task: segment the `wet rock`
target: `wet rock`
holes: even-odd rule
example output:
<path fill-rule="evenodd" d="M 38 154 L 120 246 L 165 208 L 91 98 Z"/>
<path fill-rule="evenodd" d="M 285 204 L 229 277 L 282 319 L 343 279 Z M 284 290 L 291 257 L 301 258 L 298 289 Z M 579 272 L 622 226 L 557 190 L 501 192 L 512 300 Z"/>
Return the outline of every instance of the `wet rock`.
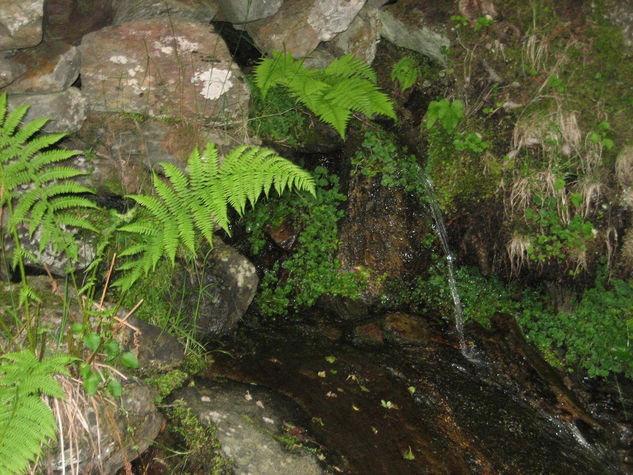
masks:
<path fill-rule="evenodd" d="M 384 342 L 382 325 L 378 322 L 370 322 L 354 327 L 351 339 L 353 344 L 357 346 L 381 346 Z"/>
<path fill-rule="evenodd" d="M 182 288 L 182 280 L 185 279 L 185 294 L 183 298 L 183 305 L 190 310 L 186 315 L 190 320 L 188 324 L 196 328 L 198 335 L 203 336 L 219 336 L 231 331 L 246 312 L 256 292 L 259 281 L 254 265 L 234 249 L 224 243 L 217 236 L 214 240 L 214 249 L 202 269 L 176 277 L 176 288 Z"/>
<path fill-rule="evenodd" d="M 422 248 L 422 237 L 430 230 L 425 216 L 415 210 L 406 193 L 402 189 L 384 187 L 371 179 L 359 175 L 351 179 L 348 193 L 347 208 L 339 232 L 340 244 L 337 256 L 344 270 L 350 271 L 362 267 L 370 271 L 371 276 L 368 287 L 364 293 L 364 302 L 370 305 L 378 303 L 385 288 L 386 280 L 415 275 L 428 258 L 428 251 Z"/>
<path fill-rule="evenodd" d="M 26 73 L 8 87 L 6 92 L 23 94 L 46 93 L 60 92 L 70 87 L 75 81 L 79 75 L 80 59 L 77 48 L 66 43 L 61 42 L 43 43 L 36 47 L 21 52 L 11 59 L 23 66 Z"/>
<path fill-rule="evenodd" d="M 174 397 L 184 399 L 204 425 L 215 424 L 217 437 L 220 442 L 222 455 L 235 461 L 233 468 L 235 475 L 248 474 L 277 475 L 281 473 L 319 475 L 324 473 L 314 455 L 304 451 L 287 451 L 278 438 L 286 436 L 283 429 L 291 427 L 296 434 L 301 424 L 301 413 L 298 407 L 289 400 L 274 394 L 273 392 L 257 386 L 232 383 L 199 382 L 195 387 L 182 388 L 175 393 Z"/>
<path fill-rule="evenodd" d="M 150 115 L 184 118 L 213 117 L 225 120 L 242 117 L 248 111 L 249 91 L 239 67 L 234 63 L 222 38 L 207 24 L 178 18 L 161 17 L 131 22 L 118 26 L 104 28 L 85 36 L 80 47 L 82 58 L 81 74 L 83 91 L 92 111 L 116 112 L 130 112 Z"/>
<path fill-rule="evenodd" d="M 429 329 L 423 320 L 418 317 L 400 312 L 388 314 L 385 318 L 384 328 L 385 334 L 385 338 L 393 343 L 407 345 L 418 345 L 422 346 L 428 343 L 429 337 Z"/>
<path fill-rule="evenodd" d="M 77 44 L 85 34 L 111 24 L 113 13 L 113 0 L 88 1 L 84 0 L 46 0 L 44 7 L 44 24 L 45 30 L 44 35 L 47 40 L 62 40 L 72 44 Z"/>
<path fill-rule="evenodd" d="M 11 59 L 7 58 L 0 58 L 0 89 L 10 84 L 23 74 L 27 69 L 21 64 Z"/>
<path fill-rule="evenodd" d="M 283 0 L 218 0 L 222 10 L 222 20 L 233 23 L 245 23 L 269 17 L 275 14 L 283 4 Z"/>
<path fill-rule="evenodd" d="M 19 106 L 25 104 L 30 104 L 30 107 L 23 120 L 27 122 L 36 118 L 45 117 L 51 118 L 41 130 L 45 133 L 72 133 L 77 131 L 81 128 L 86 116 L 86 100 L 81 92 L 73 86 L 63 91 L 44 94 L 13 94 L 8 96 L 8 109 L 13 110 Z"/>
<path fill-rule="evenodd" d="M 425 21 L 425 16 L 414 0 L 405 0 L 392 7 L 388 7 L 378 10 L 378 18 L 381 24 L 380 35 L 398 46 L 416 51 L 433 59 L 441 64 L 445 63 L 446 58 L 442 51 L 450 46 L 450 40 L 437 27 L 433 27 Z"/>
<path fill-rule="evenodd" d="M 337 34 L 347 29 L 364 4 L 366 0 L 298 0 L 290 2 L 285 2 L 276 14 L 272 17 L 247 24 L 246 29 L 258 47 L 269 54 L 273 51 L 285 51 L 292 52 L 293 56 L 297 58 L 306 56 L 312 52 L 321 41 L 329 41 Z"/>
<path fill-rule="evenodd" d="M 8 0 L 0 0 L 0 51 L 24 48 L 30 47 L 39 44 L 42 39 L 43 8 L 44 0 L 26 0 L 22 1 Z"/>
<path fill-rule="evenodd" d="M 114 26 L 146 19 L 158 17 L 164 17 L 185 19 L 208 24 L 215 17 L 218 10 L 218 6 L 214 0 L 208 0 L 204 2 L 197 2 L 190 0 L 142 0 L 132 2 L 128 1 L 120 2 L 117 8 L 112 22 Z"/>

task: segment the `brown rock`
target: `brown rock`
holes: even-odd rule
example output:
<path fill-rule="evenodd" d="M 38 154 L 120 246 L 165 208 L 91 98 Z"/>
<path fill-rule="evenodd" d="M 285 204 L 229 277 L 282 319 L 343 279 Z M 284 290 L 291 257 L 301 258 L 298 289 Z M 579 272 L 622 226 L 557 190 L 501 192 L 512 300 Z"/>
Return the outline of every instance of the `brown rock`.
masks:
<path fill-rule="evenodd" d="M 234 63 L 224 42 L 209 25 L 173 18 L 155 18 L 102 29 L 85 36 L 80 47 L 82 55 L 82 89 L 92 111 L 111 111 L 140 113 L 152 116 L 185 117 L 207 116 L 228 119 L 240 117 L 248 110 L 249 91 L 239 67 Z"/>
<path fill-rule="evenodd" d="M 35 48 L 25 50 L 16 55 L 12 59 L 24 67 L 27 72 L 10 85 L 6 90 L 11 93 L 47 93 L 63 91 L 72 85 L 79 75 L 80 59 L 77 48 L 66 43 L 60 42 L 41 43 Z"/>
<path fill-rule="evenodd" d="M 11 0 L 0 0 L 0 51 L 24 48 L 34 46 L 40 43 L 42 39 L 43 0 L 25 0 L 21 1 Z"/>
<path fill-rule="evenodd" d="M 421 319 L 412 315 L 398 312 L 387 315 L 384 327 L 387 339 L 399 344 L 427 345 L 429 338 L 429 330 Z"/>

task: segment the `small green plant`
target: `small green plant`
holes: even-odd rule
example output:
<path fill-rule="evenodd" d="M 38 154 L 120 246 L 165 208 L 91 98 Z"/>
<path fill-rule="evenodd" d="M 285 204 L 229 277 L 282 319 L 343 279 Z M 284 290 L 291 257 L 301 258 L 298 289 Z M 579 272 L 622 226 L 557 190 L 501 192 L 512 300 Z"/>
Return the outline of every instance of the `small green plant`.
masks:
<path fill-rule="evenodd" d="M 164 181 L 154 174 L 154 187 L 158 196 L 134 195 L 129 196 L 139 204 L 144 213 L 130 223 L 120 227 L 119 231 L 135 234 L 136 242 L 120 253 L 120 257 L 141 256 L 125 263 L 118 268 L 127 273 L 114 283 L 128 290 L 138 278 L 154 270 L 160 259 L 165 257 L 173 264 L 180 244 L 190 256 L 197 256 L 196 233 L 200 234 L 212 250 L 213 246 L 213 230 L 215 223 L 230 235 L 228 212 L 228 204 L 242 216 L 249 202 L 253 206 L 263 192 L 267 197 L 272 186 L 279 195 L 287 188 L 293 188 L 315 194 L 314 181 L 310 174 L 270 150 L 254 147 L 241 146 L 226 155 L 220 167 L 216 147 L 210 142 L 201 156 L 195 149 L 188 160 L 189 176 L 170 163 L 161 164 L 168 181 Z"/>
<path fill-rule="evenodd" d="M 448 99 L 444 98 L 438 101 L 431 101 L 426 114 L 426 128 L 431 129 L 438 120 L 446 132 L 451 133 L 454 131 L 458 124 L 464 116 L 464 105 L 462 101 L 457 99 L 451 102 Z"/>
<path fill-rule="evenodd" d="M 559 202 L 552 195 L 545 198 L 537 195 L 534 198 L 536 208 L 527 208 L 525 214 L 527 221 L 537 227 L 540 231 L 531 241 L 528 251 L 529 258 L 537 262 L 545 262 L 551 259 L 558 259 L 563 260 L 567 258 L 570 251 L 585 251 L 586 241 L 592 238 L 594 230 L 593 224 L 578 214 L 574 214 L 566 225 L 562 221 L 557 207 Z M 582 204 L 582 196 L 577 193 L 570 194 L 570 200 L 575 207 L 579 209 Z"/>
<path fill-rule="evenodd" d="M 591 132 L 589 135 L 589 139 L 592 143 L 597 144 L 601 144 L 606 150 L 610 150 L 614 147 L 614 143 L 612 139 L 607 136 L 612 132 L 612 130 L 609 121 L 601 121 L 598 125 L 598 131 Z"/>
<path fill-rule="evenodd" d="M 29 461 L 34 461 L 41 453 L 41 447 L 49 439 L 56 437 L 57 426 L 53 412 L 40 396 L 44 395 L 61 399 L 66 399 L 61 386 L 54 376 L 58 374 L 70 375 L 66 368 L 73 360 L 71 356 L 58 354 L 40 361 L 29 349 L 16 353 L 9 353 L 0 357 L 0 473 L 23 473 L 27 471 Z"/>
<path fill-rule="evenodd" d="M 393 65 L 391 72 L 391 81 L 397 80 L 402 93 L 414 85 L 421 74 L 421 71 L 417 63 L 413 57 L 409 56 L 403 56 L 398 62 Z"/>
<path fill-rule="evenodd" d="M 315 196 L 295 195 L 285 195 L 279 199 L 271 202 L 266 207 L 258 206 L 244 216 L 245 229 L 250 233 L 251 251 L 255 254 L 260 251 L 265 242 L 263 230 L 265 226 L 277 227 L 284 223 L 295 229 L 301 230 L 289 256 L 282 263 L 276 263 L 260 282 L 260 292 L 256 299 L 257 308 L 264 317 L 287 314 L 290 309 L 297 310 L 305 306 L 312 306 L 321 295 L 344 296 L 357 299 L 367 277 L 361 273 L 342 272 L 340 268 L 340 264 L 334 255 L 338 247 L 338 222 L 344 213 L 337 208 L 346 197 L 339 192 L 338 177 L 328 174 L 324 167 L 316 167 L 314 174 L 317 187 Z"/>
<path fill-rule="evenodd" d="M 391 100 L 383 93 L 379 91 L 375 72 L 364 62 L 351 55 L 347 55 L 336 59 L 324 69 L 309 70 L 303 66 L 303 60 L 294 60 L 291 53 L 283 54 L 274 51 L 272 58 L 265 58 L 254 68 L 255 81 L 265 99 L 270 89 L 280 85 L 288 89 L 291 95 L 325 122 L 333 126 L 340 135 L 344 139 L 348 122 L 353 112 L 358 112 L 368 117 L 379 114 L 396 119 Z"/>

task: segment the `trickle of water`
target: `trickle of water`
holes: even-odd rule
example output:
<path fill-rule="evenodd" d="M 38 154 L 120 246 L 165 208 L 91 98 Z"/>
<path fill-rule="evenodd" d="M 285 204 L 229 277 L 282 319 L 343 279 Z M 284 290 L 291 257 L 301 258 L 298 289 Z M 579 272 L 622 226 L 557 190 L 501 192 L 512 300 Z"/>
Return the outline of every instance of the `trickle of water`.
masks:
<path fill-rule="evenodd" d="M 442 212 L 439 206 L 434 189 L 432 181 L 429 177 L 424 176 L 423 179 L 425 185 L 427 204 L 430 210 L 434 223 L 433 227 L 440 240 L 441 245 L 447 262 L 447 277 L 454 305 L 454 312 L 455 324 L 459 342 L 460 349 L 463 355 L 469 359 L 474 359 L 475 355 L 474 350 L 467 345 L 465 338 L 463 326 L 463 310 L 460 297 L 457 289 L 454 268 L 454 257 L 451 252 L 448 242 L 447 233 Z"/>

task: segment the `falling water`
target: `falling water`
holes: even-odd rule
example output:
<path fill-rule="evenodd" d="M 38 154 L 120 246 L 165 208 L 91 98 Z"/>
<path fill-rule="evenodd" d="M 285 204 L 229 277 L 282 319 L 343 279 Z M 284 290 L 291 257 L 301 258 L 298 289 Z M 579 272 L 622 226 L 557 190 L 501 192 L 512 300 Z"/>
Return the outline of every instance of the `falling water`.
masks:
<path fill-rule="evenodd" d="M 454 310 L 455 324 L 459 342 L 460 349 L 464 355 L 470 359 L 472 351 L 466 343 L 463 326 L 463 310 L 459 294 L 456 285 L 454 269 L 454 257 L 451 252 L 448 243 L 446 228 L 441 210 L 437 201 L 432 181 L 429 177 L 424 176 L 423 180 L 425 185 L 426 191 L 427 204 L 431 212 L 434 223 L 434 229 L 440 240 L 446 258 L 447 266 L 447 276 L 450 289 L 454 304 Z"/>

